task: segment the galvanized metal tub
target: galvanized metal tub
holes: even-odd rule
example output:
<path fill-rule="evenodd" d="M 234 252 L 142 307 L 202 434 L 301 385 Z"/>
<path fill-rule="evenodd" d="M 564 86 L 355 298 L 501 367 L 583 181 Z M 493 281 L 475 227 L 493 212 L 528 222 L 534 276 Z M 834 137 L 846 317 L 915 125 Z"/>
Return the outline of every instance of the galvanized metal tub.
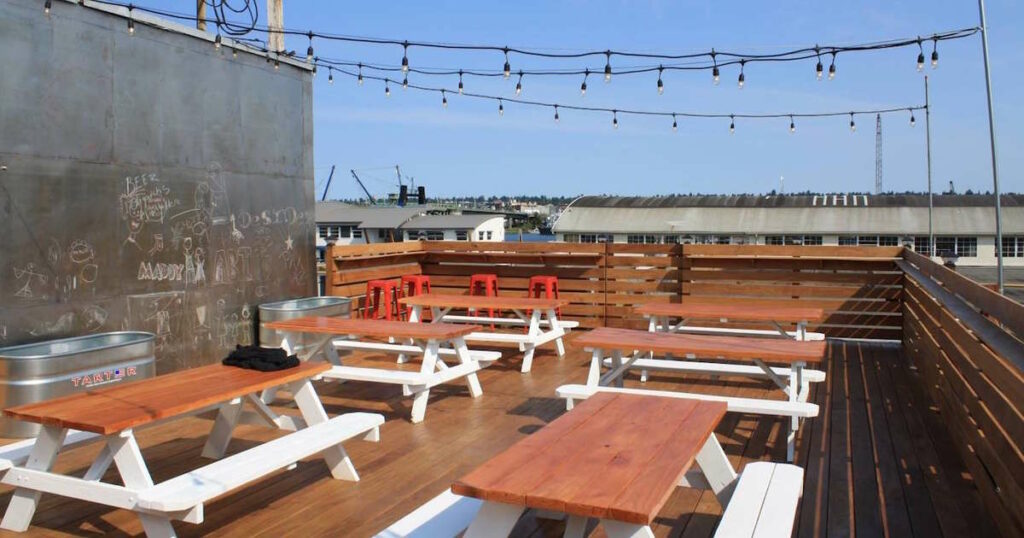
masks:
<path fill-rule="evenodd" d="M 3 408 L 55 398 L 101 386 L 133 380 L 153 377 L 155 373 L 154 335 L 146 332 L 110 332 L 0 348 L 0 404 Z M 0 417 L 0 437 L 32 437 L 39 433 L 40 425 Z"/>
<path fill-rule="evenodd" d="M 259 344 L 264 347 L 279 347 L 286 334 L 285 332 L 266 328 L 265 324 L 270 322 L 286 320 L 309 316 L 342 317 L 351 317 L 351 299 L 342 297 L 324 296 L 318 296 L 263 304 L 258 307 L 259 333 Z M 315 344 L 320 337 L 313 335 L 293 335 L 287 335 L 292 348 L 293 353 L 302 354 Z M 339 355 L 346 355 L 348 351 L 339 351 Z"/>

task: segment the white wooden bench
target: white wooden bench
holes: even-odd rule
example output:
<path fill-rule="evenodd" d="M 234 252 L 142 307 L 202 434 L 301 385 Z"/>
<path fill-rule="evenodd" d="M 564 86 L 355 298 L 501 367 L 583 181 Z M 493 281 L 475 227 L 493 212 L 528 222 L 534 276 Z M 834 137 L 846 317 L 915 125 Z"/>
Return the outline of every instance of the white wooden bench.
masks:
<path fill-rule="evenodd" d="M 556 390 L 557 396 L 566 400 L 567 411 L 572 409 L 576 400 L 584 400 L 599 392 L 620 393 L 658 396 L 674 398 L 694 399 L 725 402 L 730 412 L 789 417 L 801 419 L 818 416 L 819 408 L 816 404 L 805 402 L 782 400 L 772 400 L 713 395 L 709 394 L 654 390 L 639 388 L 627 388 L 604 386 L 592 386 L 575 384 L 560 385 Z"/>
<path fill-rule="evenodd" d="M 748 464 L 740 475 L 730 501 L 726 507 L 715 534 L 715 538 L 789 538 L 792 534 L 793 525 L 802 490 L 804 471 L 796 465 L 766 462 L 754 462 Z"/>
<path fill-rule="evenodd" d="M 198 523 L 202 521 L 201 508 L 204 503 L 276 471 L 290 466 L 302 459 L 316 454 L 350 439 L 360 436 L 369 441 L 379 441 L 379 427 L 384 424 L 384 416 L 372 413 L 347 413 L 232 455 L 144 490 L 137 492 L 137 507 L 146 510 L 172 514 L 200 509 Z M 338 473 L 336 469 L 332 469 L 332 474 Z"/>
<path fill-rule="evenodd" d="M 374 535 L 374 538 L 425 538 L 454 537 L 467 529 L 477 514 L 484 501 L 455 494 L 449 488 L 442 493 L 420 506 L 385 529 Z"/>
<path fill-rule="evenodd" d="M 771 379 L 770 375 L 759 366 L 689 361 L 670 361 L 658 359 L 648 359 L 638 358 L 630 362 L 630 368 L 638 368 L 642 370 L 641 382 L 646 382 L 647 371 L 669 371 L 694 374 L 705 374 L 717 376 L 736 376 Z M 803 369 L 802 374 L 805 381 L 809 383 L 823 382 L 826 378 L 825 372 L 820 370 Z M 792 373 L 791 368 L 779 367 L 770 367 L 769 371 L 780 378 L 789 378 Z M 615 367 L 614 359 L 607 357 L 602 362 L 603 366 L 610 369 Z M 800 395 L 806 399 L 805 393 Z"/>
<path fill-rule="evenodd" d="M 665 327 L 659 324 L 653 328 L 658 332 L 671 332 L 697 334 L 712 334 L 735 335 L 763 337 L 780 337 L 780 331 L 767 329 L 743 329 L 727 327 L 714 327 L 694 326 L 677 324 L 673 326 Z M 784 331 L 781 334 L 793 339 L 797 339 L 803 336 L 802 340 L 809 341 L 825 341 L 825 336 L 823 333 L 806 331 L 802 333 L 798 331 Z"/>

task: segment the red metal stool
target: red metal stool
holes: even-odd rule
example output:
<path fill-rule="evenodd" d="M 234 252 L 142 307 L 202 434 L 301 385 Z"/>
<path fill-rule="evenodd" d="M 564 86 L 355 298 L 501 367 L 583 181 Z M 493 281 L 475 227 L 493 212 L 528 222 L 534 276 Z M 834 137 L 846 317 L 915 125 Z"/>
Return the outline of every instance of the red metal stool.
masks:
<path fill-rule="evenodd" d="M 538 298 L 542 297 L 542 291 L 544 298 L 550 299 L 559 297 L 558 286 L 558 279 L 554 276 L 531 276 L 528 289 L 528 297 Z M 557 316 L 561 317 L 560 306 L 556 311 Z"/>
<path fill-rule="evenodd" d="M 498 283 L 496 274 L 472 274 L 470 281 L 470 295 L 498 296 Z M 488 313 L 489 317 L 495 317 L 495 309 L 488 309 Z M 491 326 L 492 330 L 496 327 L 492 322 Z M 497 312 L 500 317 L 501 313 L 499 309 Z"/>
<path fill-rule="evenodd" d="M 394 320 L 398 314 L 398 302 L 399 290 L 398 283 L 392 280 L 371 280 L 367 282 L 365 319 L 381 319 Z M 381 308 L 383 300 L 383 309 Z"/>
<path fill-rule="evenodd" d="M 419 295 L 423 293 L 430 293 L 430 278 L 426 275 L 406 275 L 401 277 L 400 293 L 402 297 L 411 297 Z M 408 319 L 408 312 L 409 308 L 405 305 L 401 305 L 401 313 L 402 319 Z M 424 309 L 420 321 L 426 320 L 430 315 L 429 309 Z"/>

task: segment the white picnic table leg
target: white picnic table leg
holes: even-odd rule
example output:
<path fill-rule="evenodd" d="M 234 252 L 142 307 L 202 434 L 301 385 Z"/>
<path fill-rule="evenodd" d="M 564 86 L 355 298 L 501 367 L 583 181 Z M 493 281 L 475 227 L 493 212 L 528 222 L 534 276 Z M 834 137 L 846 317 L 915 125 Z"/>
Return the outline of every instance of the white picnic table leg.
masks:
<path fill-rule="evenodd" d="M 422 306 L 417 305 L 413 305 L 409 314 L 408 321 L 411 323 L 418 323 L 422 318 Z M 400 353 L 397 359 L 397 363 L 402 364 L 408 362 L 409 358 L 405 353 Z M 408 339 L 407 344 L 412 344 L 416 343 L 412 339 Z"/>
<path fill-rule="evenodd" d="M 550 331 L 554 331 L 558 333 L 564 333 L 564 329 L 560 325 L 557 318 L 557 313 L 555 309 L 548 309 L 546 313 Z M 558 357 L 562 357 L 566 354 L 562 337 L 560 334 L 555 340 L 556 350 Z"/>
<path fill-rule="evenodd" d="M 563 538 L 584 538 L 587 524 L 588 522 L 588 518 L 575 515 L 569 515 L 567 520 Z"/>
<path fill-rule="evenodd" d="M 523 345 L 524 355 L 521 373 L 528 373 L 532 366 L 532 362 L 536 346 L 533 342 L 540 334 L 539 323 L 540 325 L 540 310 L 534 309 L 530 317 L 529 329 L 527 334 L 530 340 L 530 342 Z"/>
<path fill-rule="evenodd" d="M 54 426 L 43 426 L 35 442 L 24 467 L 31 470 L 50 471 L 63 444 L 67 433 L 67 429 Z M 3 518 L 0 528 L 18 532 L 23 532 L 28 529 L 33 516 L 38 504 L 41 492 L 23 488 L 16 488 Z"/>
<path fill-rule="evenodd" d="M 808 322 L 805 320 L 801 320 L 797 325 L 797 340 L 802 341 L 807 341 L 807 326 Z"/>
<path fill-rule="evenodd" d="M 481 506 L 476 517 L 464 534 L 462 538 L 484 538 L 507 537 L 524 511 L 524 507 L 515 505 L 486 501 Z"/>
<path fill-rule="evenodd" d="M 237 397 L 221 405 L 211 431 L 201 453 L 202 457 L 212 459 L 219 459 L 223 457 L 240 417 L 244 403 L 242 397 Z"/>
<path fill-rule="evenodd" d="M 329 418 L 310 380 L 304 379 L 292 383 L 289 388 L 307 426 L 311 426 L 328 421 Z M 359 477 L 348 455 L 341 443 L 323 450 L 323 458 L 331 473 L 334 478 L 352 481 L 358 481 Z"/>
<path fill-rule="evenodd" d="M 463 337 L 458 337 L 451 340 L 460 363 L 465 364 L 472 363 L 474 360 L 470 353 Z M 477 375 L 474 371 L 466 376 L 468 386 L 471 396 L 475 398 L 482 395 L 482 389 Z"/>
<path fill-rule="evenodd" d="M 615 349 L 611 351 L 612 365 L 613 370 L 619 370 L 622 366 L 622 351 L 618 349 Z M 625 372 L 623 369 L 614 379 L 615 386 L 620 388 L 624 386 L 624 380 Z"/>
<path fill-rule="evenodd" d="M 805 383 L 803 373 L 803 369 L 806 363 L 800 362 L 791 363 L 789 379 L 789 401 L 796 402 L 806 397 L 801 389 L 806 390 L 810 389 L 804 389 Z M 800 419 L 797 417 L 791 417 L 787 439 L 787 462 L 793 462 L 795 457 L 795 437 L 800 425 Z"/>
<path fill-rule="evenodd" d="M 131 489 L 142 490 L 153 486 L 153 482 L 132 430 L 126 429 L 108 438 L 108 446 L 113 454 L 114 462 L 125 486 Z M 137 513 L 147 537 L 174 537 L 176 533 L 168 517 L 147 513 Z"/>
<path fill-rule="evenodd" d="M 659 320 L 658 316 L 650 315 L 649 317 L 648 331 L 653 333 L 658 331 L 658 326 Z M 648 371 L 645 369 L 641 369 L 640 380 L 641 383 L 646 383 L 648 376 Z M 649 351 L 647 358 L 649 359 L 653 359 L 654 355 L 653 351 Z"/>
<path fill-rule="evenodd" d="M 433 374 L 437 362 L 439 346 L 437 341 L 430 340 L 424 348 L 421 369 L 421 375 L 425 378 Z M 424 418 L 429 396 L 429 388 L 426 387 L 414 393 L 411 415 L 411 422 L 416 423 L 421 422 Z"/>
<path fill-rule="evenodd" d="M 727 506 L 735 487 L 737 475 L 713 431 L 696 456 L 696 461 L 708 484 L 723 508 Z"/>
<path fill-rule="evenodd" d="M 609 538 L 654 538 L 654 534 L 649 526 L 621 522 L 602 518 L 601 522 Z"/>
<path fill-rule="evenodd" d="M 113 454 L 108 445 L 105 444 L 89 468 L 83 476 L 83 480 L 95 481 L 99 481 L 113 462 Z"/>
<path fill-rule="evenodd" d="M 594 387 L 598 386 L 601 376 L 600 372 L 603 352 L 601 348 L 594 348 L 592 351 L 591 365 L 588 373 L 587 386 Z"/>

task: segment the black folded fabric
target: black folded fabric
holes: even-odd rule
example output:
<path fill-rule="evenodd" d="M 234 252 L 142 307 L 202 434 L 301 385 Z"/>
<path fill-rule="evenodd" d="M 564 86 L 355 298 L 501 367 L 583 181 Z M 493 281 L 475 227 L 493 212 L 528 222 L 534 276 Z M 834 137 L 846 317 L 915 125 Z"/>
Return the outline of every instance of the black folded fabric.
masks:
<path fill-rule="evenodd" d="M 254 345 L 250 346 L 237 345 L 235 350 L 221 362 L 225 365 L 267 372 L 276 371 L 297 367 L 300 363 L 299 359 L 294 355 L 287 355 L 282 348 L 266 348 Z"/>

